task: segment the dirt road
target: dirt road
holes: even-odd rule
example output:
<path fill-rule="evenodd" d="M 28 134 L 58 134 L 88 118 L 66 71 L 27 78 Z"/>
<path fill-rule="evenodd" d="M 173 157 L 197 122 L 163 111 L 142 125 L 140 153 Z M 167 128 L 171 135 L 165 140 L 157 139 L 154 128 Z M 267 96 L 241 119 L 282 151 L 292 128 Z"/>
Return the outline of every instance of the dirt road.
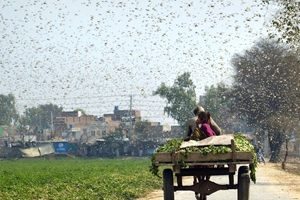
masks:
<path fill-rule="evenodd" d="M 256 173 L 257 177 L 257 183 L 255 184 L 251 181 L 250 192 L 250 200 L 276 200 L 280 199 L 285 200 L 295 200 L 300 199 L 300 192 L 299 188 L 300 184 L 300 176 L 282 170 L 279 164 L 268 163 L 265 165 L 261 164 L 258 168 Z M 237 199 L 237 190 L 225 190 L 223 191 L 218 191 L 208 196 L 208 200 L 228 200 Z M 195 199 L 193 191 L 176 191 L 175 194 L 175 200 L 182 200 Z M 152 192 L 145 197 L 138 200 L 163 200 L 163 190 L 157 190 Z M 211 180 L 219 184 L 228 184 L 228 176 L 214 176 Z M 188 178 L 184 179 L 184 184 L 192 184 L 192 178 Z"/>

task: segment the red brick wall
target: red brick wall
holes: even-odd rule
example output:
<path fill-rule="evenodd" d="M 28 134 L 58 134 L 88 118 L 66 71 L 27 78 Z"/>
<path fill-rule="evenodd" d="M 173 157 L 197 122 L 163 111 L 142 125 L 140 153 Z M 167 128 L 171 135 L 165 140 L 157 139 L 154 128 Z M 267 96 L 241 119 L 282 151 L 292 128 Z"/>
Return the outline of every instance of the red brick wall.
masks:
<path fill-rule="evenodd" d="M 66 117 L 66 123 L 68 126 L 68 128 L 71 123 L 75 129 L 75 127 L 87 126 L 89 125 L 97 119 L 97 117 L 95 116 L 83 116 L 79 117 Z"/>

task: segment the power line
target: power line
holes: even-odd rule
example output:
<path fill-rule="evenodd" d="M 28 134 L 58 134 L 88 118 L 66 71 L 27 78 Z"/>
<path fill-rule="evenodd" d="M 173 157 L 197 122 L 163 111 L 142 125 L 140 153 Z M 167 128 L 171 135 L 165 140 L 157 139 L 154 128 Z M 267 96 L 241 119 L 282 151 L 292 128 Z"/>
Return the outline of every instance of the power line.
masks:
<path fill-rule="evenodd" d="M 126 94 L 128 95 L 102 95 L 96 96 L 82 97 L 84 96 L 76 97 L 60 97 L 42 98 L 32 98 L 18 99 L 16 100 L 21 101 L 44 100 L 79 100 L 83 99 L 102 98 L 108 98 L 125 97 L 130 97 L 130 95 Z M 140 99 L 137 99 L 137 98 L 142 98 L 141 101 L 154 101 L 159 102 L 164 101 L 166 100 L 149 100 L 149 98 L 159 98 L 159 97 L 151 95 L 152 96 L 146 96 L 138 94 L 133 95 L 131 96 L 138 97 L 136 98 L 134 99 L 138 101 Z M 122 98 L 118 100 L 123 100 L 123 98 Z"/>
<path fill-rule="evenodd" d="M 109 113 L 113 113 L 112 105 L 117 105 L 127 108 L 121 110 L 129 110 L 127 111 L 135 110 L 139 110 L 146 114 L 141 116 L 144 118 L 153 119 L 157 118 L 166 119 L 171 119 L 164 114 L 164 107 L 166 106 L 166 102 L 164 100 L 152 99 L 148 99 L 154 97 L 150 97 L 141 99 L 142 96 L 134 96 L 138 98 L 131 98 L 135 95 L 121 95 L 122 96 L 130 97 L 129 100 L 125 98 L 111 100 L 108 98 L 116 97 L 120 97 L 120 95 L 110 95 L 103 96 L 99 95 L 99 96 L 88 97 L 74 98 L 47 98 L 17 99 L 17 105 L 21 108 L 23 104 L 23 108 L 30 108 L 29 105 L 36 104 L 41 101 L 45 101 L 52 100 L 57 102 L 56 104 L 61 105 L 64 109 L 67 107 L 74 109 L 80 107 L 82 107 L 89 113 L 97 115 L 101 115 Z M 105 98 L 98 101 L 93 98 Z M 86 101 L 86 99 L 91 100 L 93 101 Z M 24 102 L 28 100 L 30 102 Z"/>
<path fill-rule="evenodd" d="M 69 97 L 53 98 L 38 98 L 22 99 L 16 99 L 20 101 L 37 100 L 62 100 L 60 99 L 68 100 L 73 99 L 77 100 L 82 99 L 99 98 L 104 98 L 115 97 L 113 98 L 118 97 L 130 97 L 130 95 L 107 95 L 103 96 L 99 96 L 83 97 Z"/>

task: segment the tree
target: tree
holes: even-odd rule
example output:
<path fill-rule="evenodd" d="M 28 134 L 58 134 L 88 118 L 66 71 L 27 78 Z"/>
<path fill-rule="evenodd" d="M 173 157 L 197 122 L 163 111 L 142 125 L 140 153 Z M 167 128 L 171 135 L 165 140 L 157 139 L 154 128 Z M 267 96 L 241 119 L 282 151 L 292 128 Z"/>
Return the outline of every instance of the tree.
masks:
<path fill-rule="evenodd" d="M 13 94 L 3 95 L 1 93 L 0 98 L 0 125 L 5 125 L 10 126 L 18 120 L 18 116 L 16 107 L 15 98 Z"/>
<path fill-rule="evenodd" d="M 278 144 L 286 142 L 286 150 L 284 159 L 282 162 L 282 167 L 285 171 L 285 164 L 288 154 L 288 144 L 292 134 L 299 131 L 299 119 L 296 117 L 289 115 L 289 113 L 284 114 L 280 117 L 281 113 L 275 113 L 274 115 L 269 117 L 267 120 L 267 124 L 269 124 L 271 128 L 272 129 L 273 129 L 269 137 L 271 137 L 273 141 L 274 139 L 274 138 L 278 137 L 278 135 L 274 134 L 277 130 L 281 132 L 280 133 L 284 136 L 279 138 L 281 141 L 277 143 L 274 144 L 276 145 L 280 145 Z M 281 149 L 280 148 L 274 148 L 276 152 L 277 151 Z M 277 153 L 274 154 L 279 154 L 279 152 Z"/>
<path fill-rule="evenodd" d="M 161 84 L 153 93 L 153 95 L 158 95 L 162 98 L 166 98 L 168 105 L 164 108 L 164 112 L 166 113 L 173 118 L 178 121 L 182 128 L 184 128 L 185 124 L 185 123 L 189 118 L 193 116 L 193 110 L 196 106 L 196 99 L 195 86 L 190 78 L 190 73 L 188 72 L 184 72 L 183 74 L 178 76 L 173 85 L 174 86 L 168 87 L 165 83 L 161 83 Z"/>
<path fill-rule="evenodd" d="M 300 1 L 298 0 L 263 0 L 263 3 L 268 4 L 272 2 L 276 3 L 276 5 L 280 7 L 277 12 L 276 12 L 273 20 L 272 21 L 272 26 L 278 31 L 276 32 L 270 32 L 269 35 L 270 38 L 278 38 L 279 43 L 281 41 L 287 43 L 292 44 L 292 46 L 298 46 L 299 48 L 300 40 L 300 30 L 299 26 L 300 18 Z"/>
<path fill-rule="evenodd" d="M 45 126 L 48 127 L 52 125 L 52 120 L 56 117 L 60 116 L 63 109 L 63 107 L 58 107 L 57 105 L 50 103 L 51 104 L 47 104 L 39 105 L 39 109 L 40 107 L 43 111 L 42 118 L 42 126 L 45 127 Z"/>
<path fill-rule="evenodd" d="M 118 149 L 122 148 L 123 144 L 123 138 L 124 136 L 122 128 L 118 128 L 114 130 L 116 131 L 111 131 L 105 138 L 104 136 L 105 142 L 105 146 L 106 144 L 108 148 L 110 153 L 111 153 L 111 157 L 114 153 L 115 154 L 116 149 Z"/>
<path fill-rule="evenodd" d="M 224 83 L 218 83 L 217 86 L 211 85 L 210 87 L 206 86 L 205 89 L 205 96 L 203 105 L 202 105 L 205 109 L 205 110 L 210 112 L 212 117 L 217 124 L 227 133 L 231 133 L 235 132 L 232 124 L 236 121 L 237 121 L 236 114 L 235 112 L 229 112 L 230 110 L 230 104 L 231 102 L 228 94 L 230 90 L 228 87 L 226 87 Z"/>
<path fill-rule="evenodd" d="M 205 96 L 204 105 L 205 110 L 209 111 L 213 117 L 214 121 L 218 122 L 216 123 L 219 124 L 222 120 L 222 114 L 224 113 L 221 111 L 227 108 L 228 100 L 229 100 L 226 93 L 229 90 L 227 89 L 224 83 L 218 83 L 216 88 L 214 85 L 209 86 L 211 87 L 206 86 L 205 89 Z"/>
<path fill-rule="evenodd" d="M 24 116 L 22 116 L 23 124 L 23 125 L 38 126 L 42 127 L 43 128 L 50 128 L 50 127 L 52 124 L 52 120 L 56 117 L 60 116 L 61 113 L 63 109 L 62 107 L 58 107 L 58 106 L 51 103 L 52 104 L 48 104 L 40 105 L 37 107 L 27 108 L 24 113 Z"/>
<path fill-rule="evenodd" d="M 205 110 L 209 111 L 214 117 L 214 118 L 217 123 L 218 119 L 217 121 L 219 114 L 219 108 L 218 110 L 220 104 L 219 103 L 219 99 L 218 92 L 217 88 L 213 85 L 209 86 L 211 87 L 205 86 L 205 98 L 204 102 L 205 102 L 203 106 L 205 107 Z"/>
<path fill-rule="evenodd" d="M 34 126 L 41 126 L 42 122 L 41 120 L 41 116 L 42 116 L 44 111 L 41 108 L 37 107 L 33 107 L 31 108 L 27 108 L 24 113 L 20 120 L 21 124 L 25 126 L 25 125 Z"/>
<path fill-rule="evenodd" d="M 286 125 L 284 122 L 286 118 L 292 119 L 300 116 L 300 83 L 299 79 L 300 69 L 299 60 L 297 56 L 294 52 L 289 50 L 288 46 L 280 44 L 273 40 L 263 40 L 256 43 L 250 50 L 246 50 L 243 54 L 235 54 L 232 59 L 232 66 L 235 68 L 234 85 L 231 91 L 231 97 L 234 101 L 231 108 L 237 111 L 248 119 L 248 123 L 252 125 L 268 131 L 269 140 L 271 151 L 271 155 L 270 162 L 278 162 L 281 145 L 284 141 L 285 135 L 282 128 Z M 278 119 L 279 123 L 275 127 L 273 122 L 274 116 Z"/>
<path fill-rule="evenodd" d="M 160 133 L 159 133 L 156 131 L 151 130 L 151 122 L 147 120 L 143 120 L 135 122 L 135 126 L 134 131 L 136 138 L 135 136 L 133 140 L 131 140 L 131 144 L 133 148 L 138 150 L 147 149 L 155 149 L 159 142 L 156 140 L 154 140 L 158 137 L 161 137 Z"/>
<path fill-rule="evenodd" d="M 87 115 L 84 109 L 78 108 L 73 111 L 80 111 L 83 116 L 86 116 Z"/>
<path fill-rule="evenodd" d="M 143 120 L 135 122 L 135 127 L 134 131 L 136 135 L 138 138 L 142 138 L 144 139 L 149 138 L 150 134 L 151 134 L 150 131 L 150 125 L 151 125 L 149 121 L 147 120 Z"/>

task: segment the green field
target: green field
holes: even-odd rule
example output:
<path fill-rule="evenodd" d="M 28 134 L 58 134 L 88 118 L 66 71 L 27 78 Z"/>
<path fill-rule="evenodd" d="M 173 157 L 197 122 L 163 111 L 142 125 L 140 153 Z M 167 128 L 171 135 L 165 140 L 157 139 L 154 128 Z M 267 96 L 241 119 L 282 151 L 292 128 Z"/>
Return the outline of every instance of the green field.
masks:
<path fill-rule="evenodd" d="M 162 180 L 152 175 L 149 171 L 149 167 L 151 163 L 150 158 L 132 159 L 95 159 L 73 158 L 39 158 L 35 159 L 27 159 L 5 160 L 0 161 L 0 199 L 5 200 L 11 199 L 15 200 L 38 199 L 58 199 L 62 200 L 67 199 L 84 199 L 107 200 L 131 200 L 140 197 L 154 189 L 158 189 L 162 187 Z"/>

